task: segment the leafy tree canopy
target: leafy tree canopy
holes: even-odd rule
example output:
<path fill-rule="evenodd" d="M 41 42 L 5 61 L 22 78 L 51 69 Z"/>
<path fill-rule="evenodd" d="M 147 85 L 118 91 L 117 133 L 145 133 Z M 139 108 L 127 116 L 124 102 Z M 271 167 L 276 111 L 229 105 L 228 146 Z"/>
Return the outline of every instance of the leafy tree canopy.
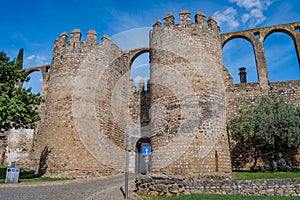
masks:
<path fill-rule="evenodd" d="M 3 52 L 0 52 L 0 130 L 7 130 L 14 127 L 16 128 L 23 127 L 34 127 L 35 123 L 39 118 L 37 111 L 37 105 L 39 105 L 41 101 L 41 98 L 39 94 L 32 94 L 31 88 L 28 89 L 22 88 L 22 83 L 29 80 L 26 73 L 22 68 L 23 62 L 23 49 L 21 49 L 18 56 L 17 60 L 10 61 L 9 57 Z"/>
<path fill-rule="evenodd" d="M 276 99 L 274 100 L 267 96 L 263 96 L 259 98 L 252 104 L 241 110 L 238 116 L 232 118 L 228 123 L 228 127 L 232 134 L 234 139 L 239 142 L 252 146 L 260 157 L 266 162 L 265 170 L 277 170 L 290 171 L 294 169 L 294 168 L 290 159 L 292 154 L 295 153 L 300 145 L 300 106 L 293 105 L 287 102 L 283 99 Z"/>

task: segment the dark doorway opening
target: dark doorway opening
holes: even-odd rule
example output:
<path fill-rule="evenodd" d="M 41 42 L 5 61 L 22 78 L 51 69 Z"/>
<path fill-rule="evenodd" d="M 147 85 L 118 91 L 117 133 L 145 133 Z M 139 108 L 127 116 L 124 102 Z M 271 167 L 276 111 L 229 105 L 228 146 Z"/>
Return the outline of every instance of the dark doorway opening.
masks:
<path fill-rule="evenodd" d="M 147 174 L 147 172 L 149 172 L 151 168 L 151 141 L 150 138 L 141 138 L 137 141 L 136 146 L 137 153 L 136 156 L 137 156 L 136 159 L 137 163 L 136 164 L 136 172 L 143 174 Z M 150 150 L 150 151 L 149 153 L 148 150 Z M 149 148 L 150 146 L 150 149 Z"/>

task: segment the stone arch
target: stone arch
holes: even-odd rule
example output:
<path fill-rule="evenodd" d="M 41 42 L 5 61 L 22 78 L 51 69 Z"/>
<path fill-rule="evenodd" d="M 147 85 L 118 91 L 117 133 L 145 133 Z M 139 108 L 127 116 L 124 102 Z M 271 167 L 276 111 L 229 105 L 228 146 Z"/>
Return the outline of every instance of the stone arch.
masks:
<path fill-rule="evenodd" d="M 227 36 L 225 33 L 223 37 L 221 37 L 222 43 L 222 48 L 230 41 L 236 39 L 244 39 L 251 43 L 252 47 L 254 47 L 254 43 L 253 38 L 246 33 L 239 33 L 235 34 L 228 34 Z"/>
<path fill-rule="evenodd" d="M 299 64 L 296 50 L 295 41 L 291 35 L 281 30 L 276 29 L 269 32 L 264 39 L 264 47 L 266 56 L 266 60 L 269 72 L 270 82 L 284 81 L 291 80 L 295 80 L 299 79 L 300 71 L 298 64 Z M 284 69 L 285 73 L 281 73 Z M 276 54 L 272 53 L 276 51 Z"/>
<path fill-rule="evenodd" d="M 32 67 L 34 68 L 29 68 L 25 69 L 26 72 L 28 77 L 31 73 L 38 71 L 42 73 L 40 69 L 38 67 Z"/>
<path fill-rule="evenodd" d="M 141 47 L 143 48 L 139 48 L 126 51 L 125 51 L 124 55 L 125 54 L 128 56 L 127 61 L 127 68 L 130 70 L 132 64 L 137 57 L 144 53 L 148 53 L 146 52 L 150 53 L 150 48 L 148 47 Z"/>
<path fill-rule="evenodd" d="M 264 34 L 266 35 L 263 38 L 264 43 L 265 41 L 268 37 L 274 33 L 283 33 L 289 36 L 292 40 L 294 44 L 294 47 L 295 49 L 299 67 L 300 67 L 300 53 L 298 47 L 300 42 L 297 38 L 296 32 L 297 26 L 293 29 L 289 27 L 284 26 L 280 27 L 282 26 L 278 27 L 273 28 L 275 29 L 267 29 L 267 30 Z"/>
<path fill-rule="evenodd" d="M 294 34 L 294 31 L 293 31 L 288 28 L 273 28 L 275 29 L 271 29 L 264 33 L 263 40 L 265 41 L 268 37 L 269 36 L 273 33 L 276 33 L 277 32 L 286 34 L 291 37 L 291 38 L 296 44 L 296 38 Z"/>
<path fill-rule="evenodd" d="M 233 35 L 225 40 L 222 47 L 223 63 L 224 66 L 228 71 L 233 79 L 234 83 L 238 83 L 241 82 L 237 80 L 241 79 L 238 76 L 239 71 L 237 70 L 241 67 L 246 67 L 247 69 L 248 77 L 250 77 L 250 82 L 257 82 L 258 80 L 258 74 L 255 56 L 255 51 L 253 42 L 247 35 L 239 34 L 237 35 Z M 245 44 L 242 44 L 241 52 L 245 52 L 247 56 L 248 55 L 252 57 L 248 59 L 250 63 L 251 61 L 251 65 L 245 65 L 246 63 L 242 61 L 240 61 L 242 63 L 237 63 L 238 62 L 239 62 L 238 58 L 241 56 L 234 56 L 237 57 L 233 59 L 237 64 L 234 66 L 230 66 L 227 64 L 226 66 L 226 52 L 228 53 L 228 51 L 224 51 L 226 49 L 226 45 L 230 43 L 231 41 L 234 45 L 237 41 L 239 44 L 243 43 Z M 231 53 L 236 52 L 236 47 L 239 47 L 235 45 L 235 48 L 233 46 L 232 50 L 229 55 L 234 55 Z"/>
<path fill-rule="evenodd" d="M 295 23 L 287 24 L 275 26 L 271 26 L 262 28 L 258 28 L 244 31 L 221 34 L 221 43 L 222 47 L 230 40 L 239 37 L 244 37 L 248 39 L 253 44 L 255 55 L 257 71 L 258 71 L 258 76 L 261 89 L 266 90 L 270 90 L 270 84 L 268 69 L 265 56 L 264 45 L 264 41 L 267 36 L 274 32 L 282 32 L 287 34 L 291 36 L 294 42 L 296 50 L 298 61 L 299 67 L 300 65 L 300 33 L 296 31 L 299 30 L 300 25 L 299 21 Z"/>
<path fill-rule="evenodd" d="M 49 64 L 47 65 L 39 66 L 30 68 L 26 68 L 25 71 L 27 74 L 28 77 L 31 73 L 38 71 L 42 74 L 42 87 L 41 96 L 44 97 L 45 97 L 47 90 L 49 78 L 50 68 L 51 70 L 51 65 Z"/>
<path fill-rule="evenodd" d="M 269 88 L 269 80 L 268 71 L 265 58 L 265 54 L 263 46 L 263 40 L 260 39 L 261 35 L 262 29 L 251 29 L 253 30 L 248 30 L 244 31 L 221 34 L 221 41 L 222 47 L 230 40 L 236 38 L 244 38 L 246 39 L 252 44 L 254 52 L 256 65 L 256 68 L 261 89 L 266 90 L 270 89 Z"/>
<path fill-rule="evenodd" d="M 22 83 L 22 87 L 27 89 L 30 88 L 32 89 L 31 92 L 36 94 L 40 94 L 42 93 L 43 81 L 43 76 L 40 70 L 36 69 L 33 69 L 26 73 L 27 81 L 25 81 Z M 28 79 L 29 77 L 29 81 Z"/>

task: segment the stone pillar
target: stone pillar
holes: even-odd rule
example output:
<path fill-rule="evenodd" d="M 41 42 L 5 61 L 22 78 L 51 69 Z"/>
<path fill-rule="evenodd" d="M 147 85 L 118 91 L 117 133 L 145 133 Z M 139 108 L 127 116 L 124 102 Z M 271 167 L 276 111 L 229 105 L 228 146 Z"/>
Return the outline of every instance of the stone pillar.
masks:
<path fill-rule="evenodd" d="M 300 32 L 295 32 L 296 38 L 295 36 L 296 40 L 295 43 L 296 51 L 298 60 L 298 64 L 300 68 Z"/>
<path fill-rule="evenodd" d="M 42 74 L 42 88 L 41 95 L 44 99 L 46 97 L 48 85 L 49 77 L 49 73 L 51 72 L 47 71 L 50 69 L 51 65 L 47 65 L 45 66 L 44 66 L 41 72 Z"/>
<path fill-rule="evenodd" d="M 254 50 L 256 61 L 257 70 L 258 74 L 258 77 L 261 89 L 264 90 L 268 90 L 270 89 L 269 82 L 268 68 L 267 67 L 266 59 L 264 47 L 263 38 L 256 38 L 254 42 Z"/>

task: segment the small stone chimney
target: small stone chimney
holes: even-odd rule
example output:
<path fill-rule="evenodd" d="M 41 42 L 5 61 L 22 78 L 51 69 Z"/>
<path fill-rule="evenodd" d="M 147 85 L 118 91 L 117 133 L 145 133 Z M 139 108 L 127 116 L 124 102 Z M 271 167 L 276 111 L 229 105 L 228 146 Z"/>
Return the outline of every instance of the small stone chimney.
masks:
<path fill-rule="evenodd" d="M 247 83 L 247 81 L 246 74 L 247 76 L 246 68 L 244 67 L 242 67 L 240 68 L 239 69 L 240 83 Z"/>

